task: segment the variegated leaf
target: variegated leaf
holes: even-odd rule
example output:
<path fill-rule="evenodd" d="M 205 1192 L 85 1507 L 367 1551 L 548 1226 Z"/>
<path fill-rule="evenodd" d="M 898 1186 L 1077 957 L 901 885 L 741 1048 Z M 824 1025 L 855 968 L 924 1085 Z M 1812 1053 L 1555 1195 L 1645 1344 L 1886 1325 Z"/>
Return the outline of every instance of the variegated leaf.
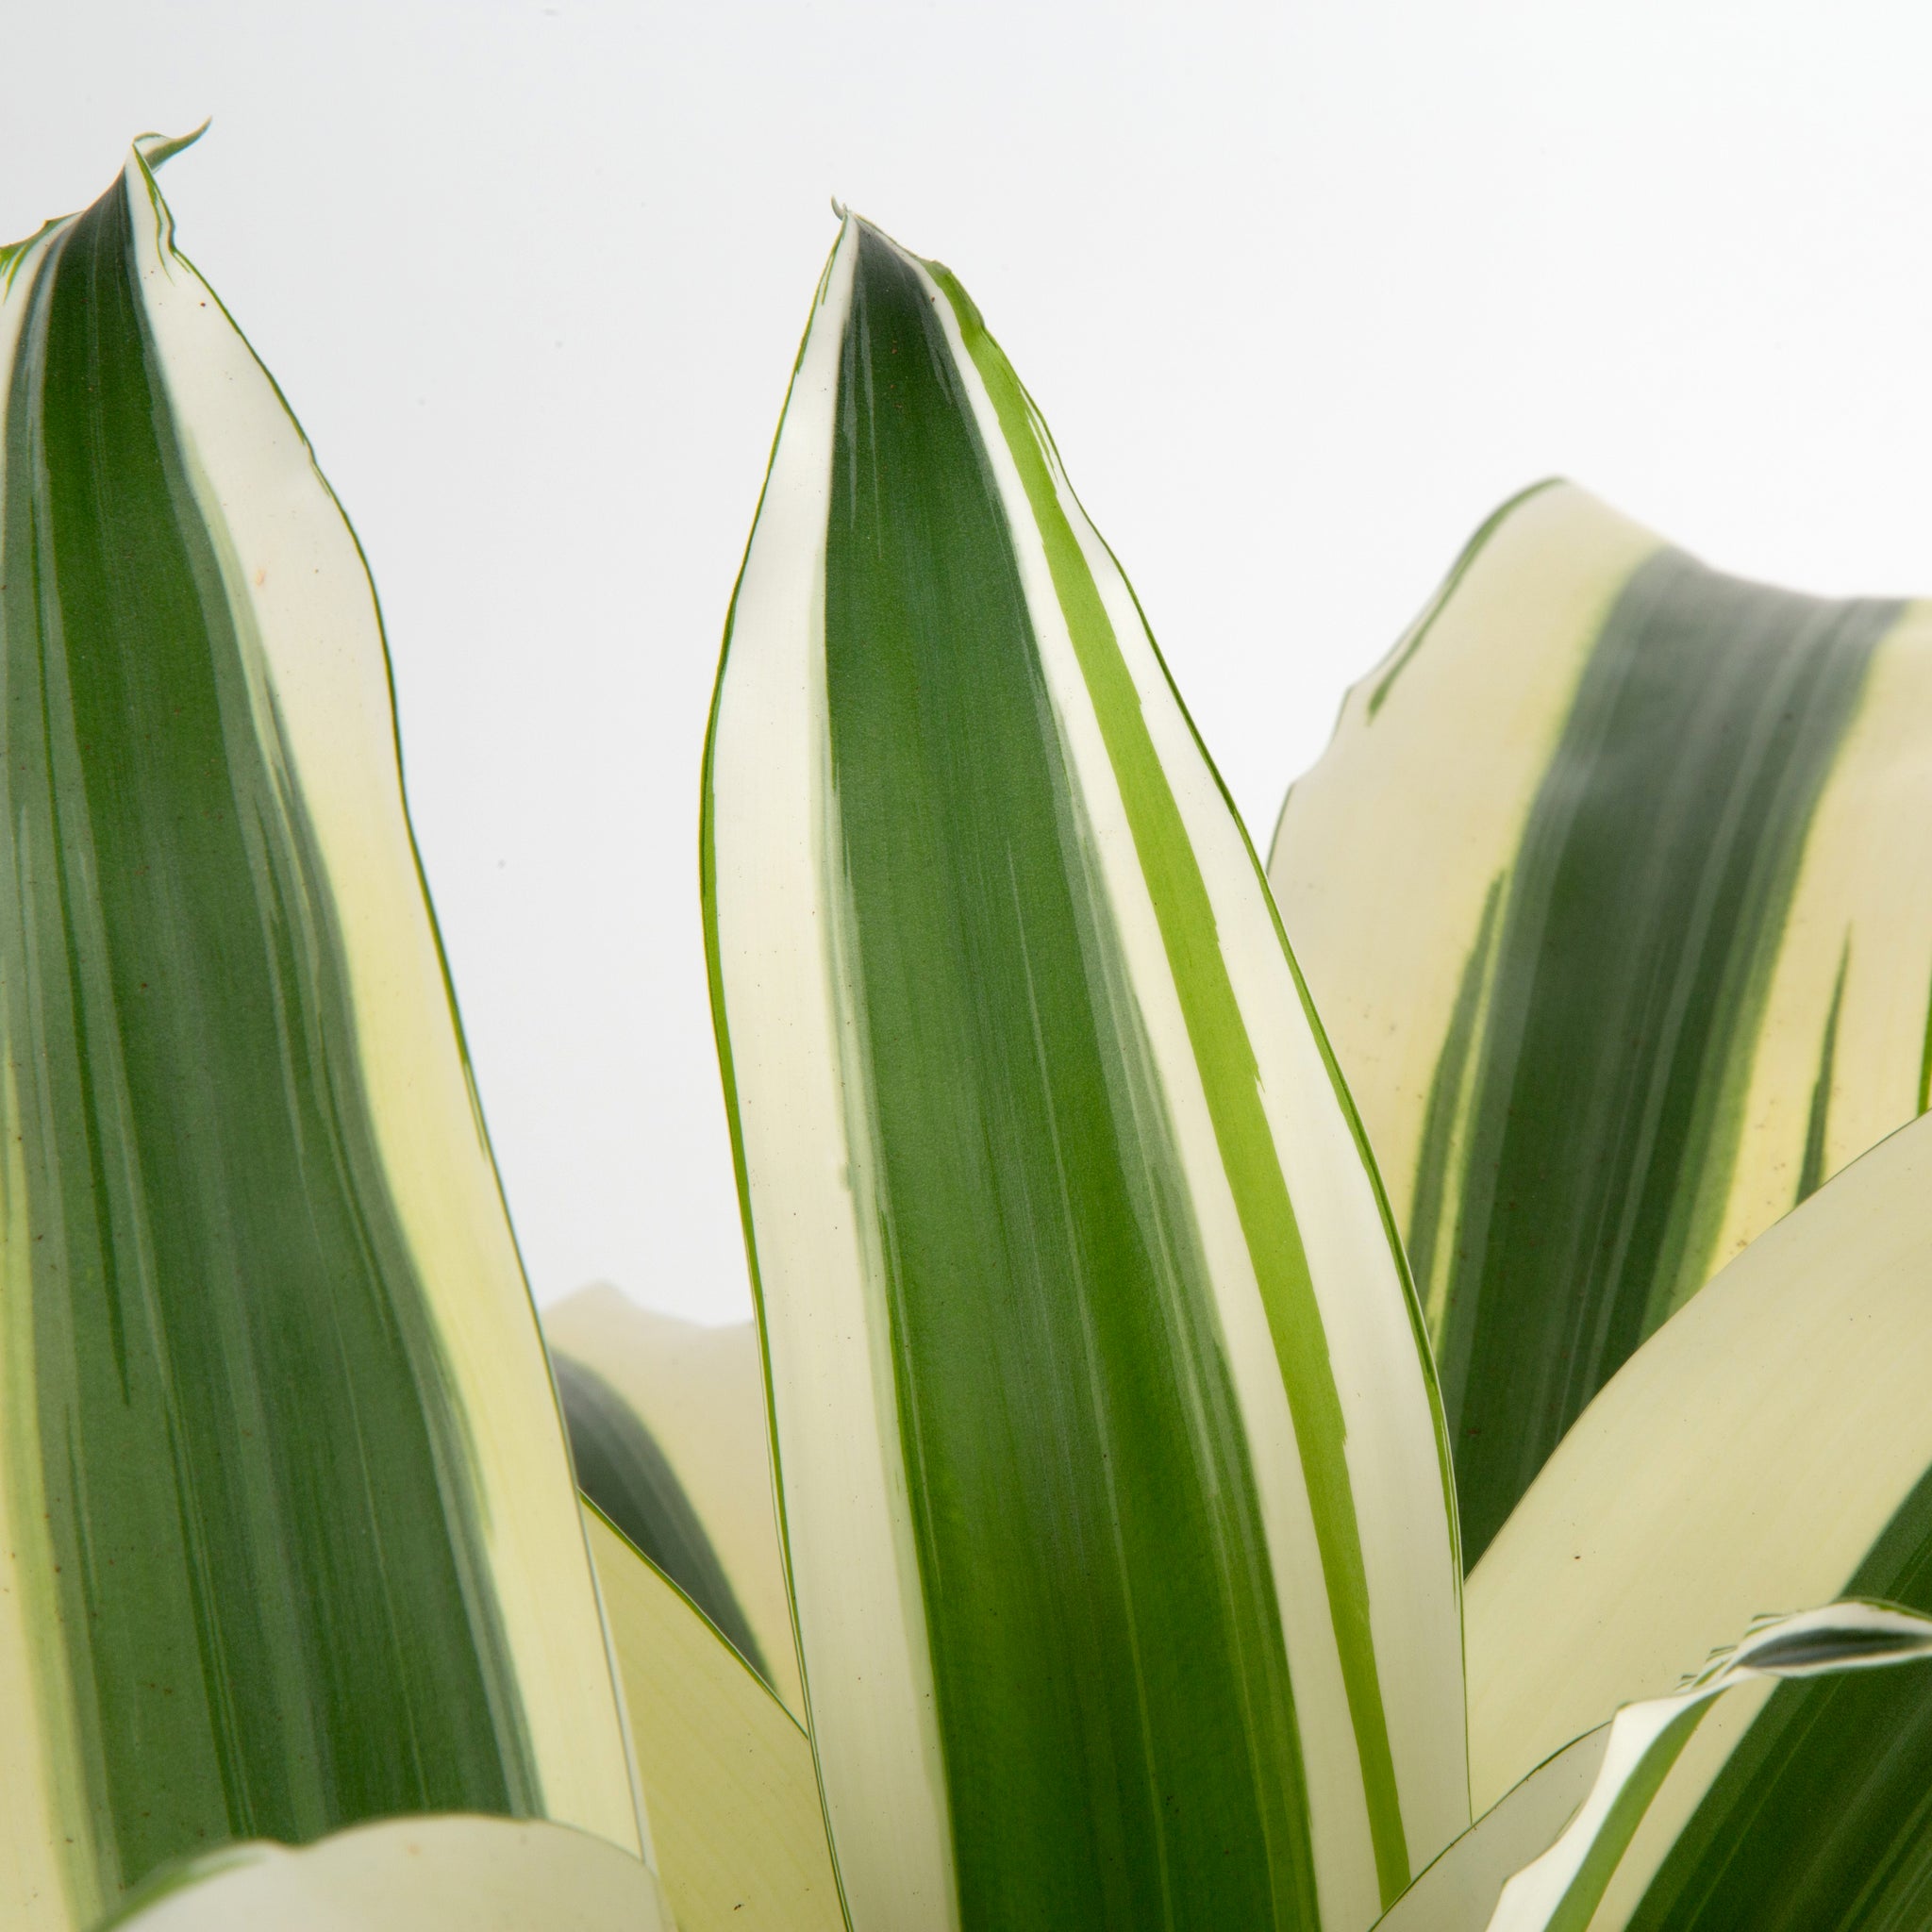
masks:
<path fill-rule="evenodd" d="M 1609 1739 L 1610 1725 L 1607 1723 L 1554 1754 L 1498 1800 L 1432 1863 L 1378 1923 L 1374 1932 L 1485 1932 L 1508 1880 L 1548 1850 L 1578 1813 L 1595 1783 Z"/>
<path fill-rule="evenodd" d="M 1251 852 L 1114 560 L 1075 502 L 1040 416 L 955 277 L 848 218 L 818 292 L 731 614 L 706 767 L 703 863 L 713 995 L 767 1358 L 783 1527 L 810 1720 L 842 1887 L 858 1932 L 1008 1924 L 1362 1927 L 1467 1821 L 1453 1507 L 1428 1357 L 1373 1167 Z"/>
<path fill-rule="evenodd" d="M 1635 1838 L 1652 1821 L 1661 1791 L 1717 1700 L 1747 1684 L 1825 1679 L 1870 1673 L 1932 1657 L 1932 1619 L 1882 1605 L 1844 1602 L 1769 1622 L 1707 1666 L 1686 1689 L 1673 1695 L 1624 1707 L 1612 1722 L 1596 1778 L 1580 1810 L 1549 1849 L 1506 1884 L 1487 1932 L 1623 1932 L 1635 1924 L 1686 1928 L 1694 1921 L 1675 1913 L 1658 1918 L 1616 1896 Z M 1869 1842 L 1853 1850 L 1861 1868 L 1851 1884 L 1808 1905 L 1774 1898 L 1770 1917 L 1724 1915 L 1721 1924 L 1766 1928 L 1774 1924 L 1846 1928 L 1856 1924 L 1902 1923 L 1874 1904 L 1873 1891 L 1888 1875 Z M 1829 1814 L 1839 1794 L 1828 1770 L 1801 1749 L 1793 1756 L 1793 1767 L 1810 1779 L 1813 1805 Z M 1735 1840 L 1704 1849 L 1720 1867 L 1750 1854 Z M 1841 1835 L 1847 1822 L 1840 1816 L 1832 1821 Z M 1807 1916 L 1786 1917 L 1794 1905 Z"/>
<path fill-rule="evenodd" d="M 581 1491 L 623 1534 L 683 1590 L 798 1717 L 803 1710 L 773 1494 L 762 1372 L 756 1331 L 749 1322 L 710 1328 L 645 1310 L 608 1285 L 583 1290 L 548 1308 L 542 1317 Z"/>
<path fill-rule="evenodd" d="M 1932 1305 L 1924 1285 L 1932 1241 L 1932 1118 L 1890 1137 L 1763 1236 L 1626 1363 L 1565 1438 L 1468 1581 L 1467 1616 L 1473 1787 L 1483 1807 L 1555 1748 L 1627 1703 L 1666 1694 L 1752 1618 L 1851 1594 L 1932 1612 Z M 1633 1923 L 1649 1927 L 1878 1925 L 1932 1888 L 1932 1847 L 1921 1811 L 1932 1775 L 1932 1678 L 1921 1672 L 1737 1692 L 1692 1740 L 1618 1883 L 1657 1890 Z M 1855 1897 L 1874 1916 L 1840 1920 L 1840 1906 Z"/>
<path fill-rule="evenodd" d="M 1290 791 L 1269 866 L 1282 912 L 1389 1182 L 1434 1340 L 1454 1445 L 1465 1560 L 1474 1562 L 1564 1431 L 1631 1351 L 1752 1239 L 1829 1175 L 1926 1106 L 1932 962 L 1932 605 L 1802 597 L 1715 574 L 1566 484 L 1528 491 L 1486 524 L 1408 636 L 1348 697 L 1330 750 Z"/>
<path fill-rule="evenodd" d="M 175 241 L 152 171 L 175 144 L 143 140 L 103 199 L 0 259 L 0 1918 L 9 1926 L 88 1925 L 156 1867 L 234 1838 L 310 1839 L 365 1818 L 426 1809 L 546 1815 L 641 1849 L 622 1724 L 545 1361 L 485 1139 L 403 802 L 384 640 L 360 551 L 276 387 Z"/>

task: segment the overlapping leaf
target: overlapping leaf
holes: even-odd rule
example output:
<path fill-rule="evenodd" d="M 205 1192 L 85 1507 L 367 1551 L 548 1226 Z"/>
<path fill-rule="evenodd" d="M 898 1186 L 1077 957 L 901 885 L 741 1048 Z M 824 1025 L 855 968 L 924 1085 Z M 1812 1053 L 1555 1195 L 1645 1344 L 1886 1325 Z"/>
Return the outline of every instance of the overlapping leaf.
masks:
<path fill-rule="evenodd" d="M 610 1287 L 586 1288 L 546 1310 L 543 1319 L 581 1490 L 613 1524 L 685 1592 L 799 1718 L 803 1707 L 773 1497 L 762 1371 L 756 1331 L 749 1323 L 708 1328 L 643 1309 Z"/>
<path fill-rule="evenodd" d="M 88 1924 L 158 1865 L 237 1838 L 310 1839 L 365 1818 L 427 1809 L 538 1814 L 641 1847 L 619 1712 L 543 1355 L 487 1149 L 403 805 L 386 658 L 374 596 L 355 541 L 275 385 L 174 241 L 152 172 L 171 144 L 144 141 L 104 198 L 0 260 L 0 1917 L 9 1926 Z"/>
<path fill-rule="evenodd" d="M 99 1932 L 525 1932 L 539 1924 L 580 1932 L 678 1932 L 652 1872 L 637 1857 L 602 1839 L 547 1822 L 436 1814 L 364 1824 L 299 1850 L 260 1840 L 242 1843 L 158 1874 L 125 1913 L 117 1913 Z"/>
<path fill-rule="evenodd" d="M 625 1692 L 659 1874 L 681 1932 L 842 1932 L 844 1922 L 827 1842 L 810 1746 L 801 1728 L 742 1660 L 674 1584 L 589 1507 L 588 1525 Z"/>
<path fill-rule="evenodd" d="M 1130 591 L 1072 494 L 1040 418 L 957 280 L 849 219 L 820 287 L 733 608 L 708 754 L 703 852 L 713 992 L 768 1365 L 783 1526 L 813 1738 L 844 1896 L 858 1932 L 1102 1920 L 1112 1925 L 1364 1926 L 1466 1819 L 1456 1564 L 1444 1447 L 1426 1352 L 1374 1174 L 1246 841 L 1166 676 Z"/>
<path fill-rule="evenodd" d="M 1630 1359 L 1569 1433 L 1472 1575 L 1466 1592 L 1473 1787 L 1480 1808 L 1571 1736 L 1605 1720 L 1618 1705 L 1666 1694 L 1751 1618 L 1823 1598 L 1857 1594 L 1932 1613 L 1932 1299 L 1925 1294 L 1925 1257 L 1932 1253 L 1932 1119 L 1916 1122 L 1861 1158 L 1755 1243 Z M 1932 1850 L 1921 1809 L 1932 1767 L 1932 1680 L 1919 1672 L 1785 1687 L 1754 1702 L 1740 1691 L 1678 1763 L 1635 1867 L 1653 1890 L 1631 1922 L 1647 1927 L 1872 1925 L 1932 1890 Z M 1836 1915 L 1855 1898 L 1871 1917 Z"/>
<path fill-rule="evenodd" d="M 1585 1804 L 1549 1850 L 1508 1880 L 1489 1924 L 1489 1932 L 1618 1932 L 1631 1923 L 1629 1910 L 1612 1897 L 1635 1839 L 1653 1816 L 1660 1791 L 1719 1698 L 1750 1682 L 1831 1679 L 1924 1660 L 1932 1651 L 1932 1619 L 1882 1605 L 1844 1602 L 1769 1622 L 1708 1665 L 1676 1694 L 1622 1708 L 1609 1727 L 1601 1764 Z M 1823 1914 L 1788 1923 L 1846 1925 L 1852 1918 L 1853 1894 L 1847 1887 L 1814 1902 Z M 1724 1924 L 1769 1924 L 1771 1919 L 1725 1917 Z M 1742 1848 L 1734 1840 L 1722 1848 L 1727 1862 Z M 1682 1927 L 1691 1922 L 1675 1915 L 1660 1922 Z"/>
<path fill-rule="evenodd" d="M 1623 1360 L 1730 1257 L 1838 1169 L 1925 1106 L 1932 919 L 1932 607 L 1871 600 L 1829 604 L 1714 574 L 1564 484 L 1529 491 L 1493 517 L 1391 658 L 1349 694 L 1331 749 L 1289 794 L 1269 871 L 1291 934 L 1387 1175 L 1434 1338 L 1455 1450 L 1466 1559 L 1478 1557 L 1562 1433 Z"/>

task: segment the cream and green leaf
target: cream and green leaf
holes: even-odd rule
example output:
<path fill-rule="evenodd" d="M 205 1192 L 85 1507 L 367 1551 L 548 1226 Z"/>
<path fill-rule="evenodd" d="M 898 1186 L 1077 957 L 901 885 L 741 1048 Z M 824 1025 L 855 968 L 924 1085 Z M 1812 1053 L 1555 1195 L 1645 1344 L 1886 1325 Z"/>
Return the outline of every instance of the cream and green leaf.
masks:
<path fill-rule="evenodd" d="M 448 1811 L 542 1817 L 642 1850 L 622 1719 L 546 1364 L 486 1141 L 403 802 L 384 639 L 362 556 L 283 398 L 175 240 L 153 170 L 178 143 L 142 141 L 102 200 L 8 252 L 0 267 L 0 1918 L 9 1926 L 85 1926 L 167 1862 L 242 1839 L 310 1840 L 387 1814 Z"/>
<path fill-rule="evenodd" d="M 1632 1916 L 1612 1898 L 1636 1839 L 1657 1811 L 1659 1796 L 1719 1699 L 1746 1685 L 1794 1683 L 1841 1688 L 1846 1678 L 1932 1657 L 1932 1618 L 1877 1604 L 1848 1600 L 1816 1610 L 1768 1620 L 1707 1664 L 1677 1693 L 1621 1708 L 1608 1729 L 1599 1768 L 1586 1801 L 1547 1851 L 1515 1874 L 1504 1887 L 1487 1932 L 1623 1932 Z M 1824 1916 L 1788 1916 L 1796 1900 L 1774 1900 L 1772 1917 L 1728 1913 L 1720 1922 L 1731 1925 L 1849 1924 L 1850 1890 L 1842 1889 L 1810 1904 Z M 1810 1794 L 1831 1806 L 1830 1786 L 1817 1784 Z M 1692 1920 L 1675 1915 L 1653 1923 L 1687 1927 Z M 1735 1836 L 1724 1847 L 1726 1862 L 1740 1849 Z"/>
<path fill-rule="evenodd" d="M 1569 485 L 1527 491 L 1491 519 L 1389 660 L 1350 692 L 1329 751 L 1289 792 L 1269 865 L 1282 915 L 1382 1165 L 1426 1314 L 1453 1438 L 1465 1559 L 1478 1559 L 1561 1435 L 1629 1354 L 1764 1228 L 1925 1104 L 1932 940 L 1932 607 L 1884 600 L 1820 601 L 1710 572 Z"/>
<path fill-rule="evenodd" d="M 643 1308 L 607 1284 L 581 1290 L 544 1310 L 542 1320 L 568 1425 L 579 1486 L 600 1511 L 696 1604 L 799 1721 L 804 1712 L 773 1492 L 762 1364 L 756 1328 L 750 1322 L 708 1327 Z"/>
<path fill-rule="evenodd" d="M 844 1920 L 825 1832 L 810 1743 L 805 1732 L 743 1659 L 674 1582 L 587 1504 L 587 1524 L 625 1690 L 659 1875 L 681 1932 L 843 1932 Z"/>
<path fill-rule="evenodd" d="M 811 1729 L 841 1888 L 858 1932 L 1103 1920 L 1111 1925 L 1366 1926 L 1467 1820 L 1456 1543 L 1445 1450 L 1425 1341 L 1373 1165 L 1247 843 L 1115 562 L 1074 500 L 1039 414 L 956 279 L 848 218 L 816 296 L 729 623 L 704 779 L 703 877 L 714 1003 L 766 1357 L 782 1527 Z"/>
<path fill-rule="evenodd" d="M 1627 1927 L 1871 1927 L 1922 1923 L 1923 1888 L 1889 1886 L 1898 1874 L 1839 1785 L 1847 1764 L 1812 1754 L 1803 1737 L 1781 1757 L 1741 1750 L 1725 1773 L 1735 1810 L 1712 1830 L 1690 1824 L 1681 1787 L 1702 1790 L 1708 1763 L 1729 1752 L 1745 1725 L 1762 1730 L 1766 1700 L 1831 1698 L 1862 1690 L 1923 1695 L 1924 1673 L 1871 1674 L 1879 1668 L 1932 1657 L 1932 1618 L 1893 1605 L 1848 1599 L 1817 1610 L 1760 1619 L 1740 1642 L 1718 1652 L 1672 1693 L 1628 1705 L 1537 1767 L 1499 1799 L 1415 1883 L 1376 1928 L 1381 1932 L 1625 1932 Z M 1697 1869 L 1709 1883 L 1695 1902 L 1674 1894 L 1658 1909 L 1651 1876 L 1664 1860 Z M 1753 1833 L 1795 1824 L 1807 1844 L 1798 1858 L 1760 1860 Z M 1890 1741 L 1882 1727 L 1866 1732 L 1857 1756 L 1883 1760 Z M 1835 1836 L 1837 1857 L 1804 1871 L 1803 1857 Z M 1710 1917 L 1699 1915 L 1724 1893 Z"/>
<path fill-rule="evenodd" d="M 98 205 L 0 253 L 0 1921 L 25 1928 L 417 1925 L 886 1932 L 1061 1924 L 1310 1932 L 1884 1932 L 1932 1918 L 1932 1673 L 1897 1669 L 1932 1637 L 1932 609 L 1799 597 L 1722 578 L 1558 483 L 1494 515 L 1291 795 L 1271 862 L 1288 928 L 1116 562 L 1083 514 L 1038 412 L 955 277 L 847 217 L 814 302 L 730 617 L 705 763 L 701 879 L 708 965 L 758 1326 L 702 1331 L 591 1290 L 551 1311 L 545 1371 L 404 808 L 383 633 L 359 550 L 281 396 L 175 242 L 153 171 L 183 143 L 144 139 Z"/>
<path fill-rule="evenodd" d="M 1924 1288 L 1932 1241 L 1932 1118 L 1893 1134 L 1757 1241 L 1624 1366 L 1564 1440 L 1470 1577 L 1466 1595 L 1473 1790 L 1483 1808 L 1553 1750 L 1624 1704 L 1666 1694 L 1752 1618 L 1836 1596 L 1873 1597 L 1932 1614 L 1932 1299 Z M 1653 1888 L 1631 1922 L 1647 1927 L 1891 1925 L 1899 1909 L 1932 1896 L 1932 1841 L 1923 1808 L 1932 1779 L 1932 1678 L 1908 1674 L 1785 1687 L 1706 1727 L 1676 1770 L 1620 1882 Z"/>
<path fill-rule="evenodd" d="M 528 1932 L 534 1926 L 564 1928 L 564 1932 L 695 1932 L 673 1915 L 648 1866 L 606 1840 L 550 1822 L 458 1814 L 391 1819 L 346 1829 L 299 1850 L 268 1840 L 237 1844 L 158 1874 L 127 1908 L 103 1923 L 97 1932 Z"/>

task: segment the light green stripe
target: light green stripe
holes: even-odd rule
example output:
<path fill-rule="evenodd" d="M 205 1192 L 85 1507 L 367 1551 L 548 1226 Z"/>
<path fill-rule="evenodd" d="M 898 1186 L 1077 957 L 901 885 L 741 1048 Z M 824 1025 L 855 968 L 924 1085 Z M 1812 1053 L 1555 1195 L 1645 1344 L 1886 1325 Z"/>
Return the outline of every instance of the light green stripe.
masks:
<path fill-rule="evenodd" d="M 1428 1300 L 1437 1275 L 1438 1251 L 1450 1176 L 1450 1158 L 1455 1133 L 1463 1112 L 1467 1076 L 1491 960 L 1506 874 L 1498 874 L 1487 891 L 1477 935 L 1467 960 L 1432 1079 L 1425 1108 L 1413 1187 L 1408 1247 L 1413 1272 L 1434 1331 L 1440 1329 L 1440 1310 Z"/>
<path fill-rule="evenodd" d="M 1932 1105 L 1932 993 L 1928 993 L 1916 1104 L 1916 1112 L 1923 1115 Z"/>
<path fill-rule="evenodd" d="M 931 270 L 949 299 L 1021 476 L 1117 780 L 1158 924 L 1270 1326 L 1294 1421 L 1362 1775 L 1378 1878 L 1385 1908 L 1409 1880 L 1408 1857 L 1370 1622 L 1367 1580 L 1344 1448 L 1345 1424 L 1319 1308 L 1289 1192 L 1260 1098 L 1256 1058 L 1219 943 L 1213 907 L 1110 622 L 1057 491 L 1030 401 L 958 280 L 937 265 Z"/>
<path fill-rule="evenodd" d="M 1092 870 L 1084 803 L 1051 712 L 1011 529 L 960 371 L 914 264 L 872 231 L 859 230 L 851 317 L 842 341 L 824 573 L 824 650 L 834 839 L 821 892 L 838 929 L 833 957 L 851 989 L 857 1046 L 847 1074 L 864 1118 L 854 1147 L 877 1230 L 898 1423 L 918 1561 L 961 1924 L 1308 1927 L 1316 1912 L 1305 1790 L 1285 1645 L 1257 1497 L 1186 1183 L 1110 906 Z"/>
<path fill-rule="evenodd" d="M 1688 1707 L 1672 1720 L 1647 1749 L 1640 1764 L 1624 1782 L 1571 1885 L 1546 1922 L 1544 1932 L 1586 1932 L 1617 1868 L 1662 1783 L 1710 1707 L 1708 1697 Z"/>

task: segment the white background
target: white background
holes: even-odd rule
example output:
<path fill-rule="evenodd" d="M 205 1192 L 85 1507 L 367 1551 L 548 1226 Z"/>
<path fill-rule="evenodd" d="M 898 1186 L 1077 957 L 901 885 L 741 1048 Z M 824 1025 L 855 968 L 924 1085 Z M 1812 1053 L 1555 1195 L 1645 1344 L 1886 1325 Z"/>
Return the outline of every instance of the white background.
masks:
<path fill-rule="evenodd" d="M 263 0 L 0 0 L 0 234 L 11 239 L 104 190 L 135 131 L 216 125 L 163 176 L 182 240 L 285 387 L 371 556 L 391 628 L 413 810 L 515 1219 L 540 1301 L 600 1276 L 665 1309 L 724 1320 L 749 1308 L 704 985 L 694 859 L 699 753 L 720 628 L 838 195 L 961 275 L 1047 414 L 1088 508 L 1124 560 L 1205 735 L 1262 845 L 1289 779 L 1320 752 L 1342 689 L 1383 653 L 1483 515 L 1522 484 L 1562 471 L 1722 566 L 1811 590 L 1932 590 L 1932 19 L 1920 1 L 1795 6 L 1777 0 L 1364 0 L 1158 8 L 1064 1 L 337 0 L 293 8 Z"/>

